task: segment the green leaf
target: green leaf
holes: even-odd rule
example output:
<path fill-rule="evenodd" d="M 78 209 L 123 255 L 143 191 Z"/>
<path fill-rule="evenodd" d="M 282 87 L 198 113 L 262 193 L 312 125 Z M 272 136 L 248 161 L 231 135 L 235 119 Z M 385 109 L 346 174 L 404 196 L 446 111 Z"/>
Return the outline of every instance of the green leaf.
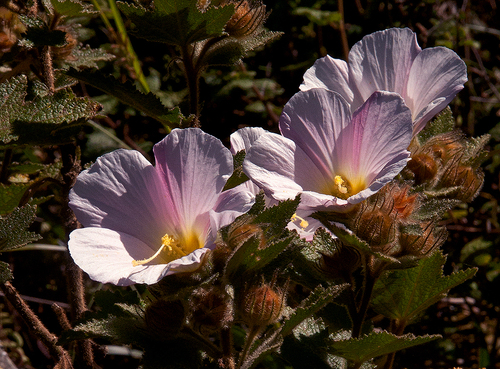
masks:
<path fill-rule="evenodd" d="M 0 140 L 4 143 L 8 143 L 16 138 L 16 136 L 12 135 L 11 128 L 11 122 L 15 120 L 19 113 L 19 108 L 17 108 L 23 104 L 26 94 L 27 78 L 25 75 L 20 75 L 12 78 L 1 84 L 0 85 L 0 96 L 2 96 L 0 103 Z"/>
<path fill-rule="evenodd" d="M 27 29 L 23 35 L 23 39 L 18 43 L 22 46 L 30 48 L 48 46 L 64 46 L 66 43 L 66 32 L 54 29 L 55 30 L 50 29 L 48 25 L 44 21 L 39 18 L 32 18 L 22 15 L 18 15 L 20 20 L 26 25 Z"/>
<path fill-rule="evenodd" d="M 233 188 L 245 182 L 250 179 L 245 175 L 242 169 L 242 165 L 246 154 L 243 149 L 234 155 L 233 160 L 233 166 L 234 168 L 233 173 L 226 183 L 224 187 L 223 191 Z"/>
<path fill-rule="evenodd" d="M 443 213 L 451 209 L 460 204 L 460 200 L 435 197 L 429 197 L 424 200 L 422 205 L 415 211 L 413 212 L 412 217 L 417 220 L 423 221 L 430 220 L 442 217 Z"/>
<path fill-rule="evenodd" d="M 283 323 L 280 330 L 280 334 L 284 336 L 288 335 L 296 327 L 306 319 L 328 304 L 346 288 L 347 288 L 348 284 L 344 284 L 340 285 L 332 285 L 326 288 L 320 285 L 318 285 L 304 301 L 294 311 Z"/>
<path fill-rule="evenodd" d="M 224 30 L 224 27 L 234 13 L 234 5 L 227 5 L 219 7 L 210 7 L 202 12 L 199 8 L 197 0 L 154 0 L 154 10 L 150 11 L 142 7 L 122 2 L 117 3 L 120 10 L 136 25 L 136 29 L 133 33 L 139 37 L 158 42 L 185 47 L 192 43 L 210 38 L 221 36 Z"/>
<path fill-rule="evenodd" d="M 57 14 L 69 17 L 87 16 L 90 14 L 97 14 L 98 12 L 94 9 L 92 5 L 84 3 L 79 0 L 51 0 L 52 7 Z"/>
<path fill-rule="evenodd" d="M 444 297 L 450 289 L 462 283 L 473 276 L 476 272 L 477 268 L 468 269 L 464 271 L 455 272 L 448 276 L 443 276 L 443 268 L 446 258 L 441 252 L 435 252 L 430 256 L 419 261 L 419 265 L 413 268 L 401 270 L 396 270 L 382 276 L 377 282 L 373 293 L 372 306 L 375 311 L 391 319 L 396 319 L 406 324 L 410 323 L 415 319 L 426 309 Z"/>
<path fill-rule="evenodd" d="M 42 95 L 37 96 L 31 101 L 23 101 L 27 93 L 27 80 L 25 76 L 18 76 L 0 85 L 0 93 L 4 94 L 3 108 L 0 114 L 0 139 L 8 146 L 33 144 L 38 145 L 52 145 L 70 141 L 72 136 L 78 131 L 74 126 L 94 117 L 100 109 L 100 105 L 85 97 L 76 97 L 69 88 L 58 91 L 53 95 L 43 95 L 43 89 L 38 89 Z"/>
<path fill-rule="evenodd" d="M 0 284 L 3 284 L 13 279 L 13 275 L 11 270 L 9 264 L 2 261 L 0 261 Z M 0 248 L 2 248 L 2 244 L 0 241 Z"/>
<path fill-rule="evenodd" d="M 483 237 L 479 237 L 467 243 L 462 249 L 460 255 L 460 262 L 464 263 L 463 262 L 473 255 L 477 254 L 489 248 L 493 245 L 493 241 L 484 240 Z"/>
<path fill-rule="evenodd" d="M 61 68 L 65 71 L 71 67 L 76 69 L 83 68 L 98 68 L 97 62 L 102 61 L 108 61 L 113 60 L 115 56 L 106 52 L 105 50 L 101 49 L 93 49 L 88 46 L 82 47 L 78 46 L 73 49 L 71 54 L 72 58 L 67 58 L 61 63 L 63 64 Z"/>
<path fill-rule="evenodd" d="M 121 102 L 134 108 L 172 128 L 179 127 L 184 119 L 179 108 L 169 109 L 164 106 L 158 98 L 152 93 L 144 94 L 136 89 L 130 82 L 122 83 L 110 76 L 95 72 L 87 72 L 83 71 L 79 72 L 72 69 L 66 72 L 70 76 L 99 89 L 109 95 L 117 97 Z"/>
<path fill-rule="evenodd" d="M 448 105 L 441 113 L 436 116 L 436 118 L 427 123 L 424 129 L 418 134 L 418 138 L 421 143 L 425 142 L 431 138 L 443 133 L 449 132 L 453 130 L 455 126 L 455 120 L 453 116 L 452 111 Z"/>
<path fill-rule="evenodd" d="M 8 185 L 4 184 L 0 184 L 0 215 L 4 215 L 13 211 L 19 204 L 20 200 L 30 185 L 29 183 L 15 183 Z"/>
<path fill-rule="evenodd" d="M 21 247 L 31 242 L 39 240 L 41 237 L 35 233 L 27 230 L 34 220 L 36 215 L 36 207 L 28 204 L 20 208 L 17 208 L 8 215 L 0 217 L 0 240 L 5 240 L 1 242 L 2 246 L 0 252 L 1 252 Z"/>
<path fill-rule="evenodd" d="M 414 336 L 413 334 L 408 334 L 401 336 L 394 335 L 386 331 L 374 332 L 359 338 L 350 338 L 346 340 L 333 341 L 328 349 L 330 353 L 344 358 L 356 364 L 362 363 L 376 357 L 386 355 L 404 349 L 432 341 L 442 337 L 439 335 Z"/>

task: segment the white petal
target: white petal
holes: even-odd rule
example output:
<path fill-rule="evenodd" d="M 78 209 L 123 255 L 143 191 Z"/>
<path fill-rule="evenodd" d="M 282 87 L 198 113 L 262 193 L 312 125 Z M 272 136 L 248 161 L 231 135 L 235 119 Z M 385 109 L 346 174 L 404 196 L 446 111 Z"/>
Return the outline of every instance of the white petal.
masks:
<path fill-rule="evenodd" d="M 79 175 L 76 183 L 70 194 L 70 206 L 75 213 L 79 221 L 86 227 L 102 227 L 129 234 L 154 248 L 161 243 L 161 237 L 168 232 L 171 225 L 176 222 L 175 213 L 172 206 L 165 195 L 166 191 L 165 187 L 153 166 L 137 151 L 121 150 L 116 150 L 97 159 L 90 169 L 86 170 Z"/>
<path fill-rule="evenodd" d="M 348 82 L 348 66 L 346 62 L 342 60 L 333 58 L 328 55 L 315 61 L 314 65 L 305 72 L 303 82 L 300 86 L 300 90 L 304 91 L 315 88 L 327 89 L 339 93 L 350 105 L 354 97 Z"/>
<path fill-rule="evenodd" d="M 377 90 L 384 90 L 398 93 L 406 99 L 406 83 L 413 61 L 421 51 L 416 39 L 416 35 L 408 28 L 401 29 L 394 28 L 377 32 L 366 36 L 360 41 L 354 45 L 349 54 L 349 77 L 351 86 L 355 92 L 352 105 L 352 111 L 356 110 L 365 101 Z"/>
<path fill-rule="evenodd" d="M 318 190 L 326 187 L 326 183 L 322 173 L 308 156 L 290 140 L 277 134 L 267 133 L 257 140 L 247 154 L 243 166 L 244 172 L 270 196 L 279 201 L 294 198 L 300 192 L 304 190 Z"/>
<path fill-rule="evenodd" d="M 230 135 L 231 149 L 231 153 L 234 155 L 242 150 L 247 151 L 252 145 L 260 136 L 267 132 L 263 128 L 257 127 L 245 127 L 238 130 Z"/>
<path fill-rule="evenodd" d="M 110 283 L 121 286 L 130 285 L 136 283 L 154 284 L 167 275 L 188 270 L 195 270 L 199 267 L 203 256 L 209 249 L 200 249 L 180 259 L 168 264 L 157 264 L 145 265 L 133 266 L 131 261 L 144 259 L 152 256 L 150 247 L 137 239 L 127 234 L 103 228 L 95 228 L 91 227 L 74 230 L 71 234 L 68 245 L 71 256 L 77 265 L 89 274 L 90 278 L 101 283 Z"/>
<path fill-rule="evenodd" d="M 337 139 L 349 124 L 351 119 L 349 105 L 340 95 L 334 92 L 322 89 L 313 89 L 296 93 L 285 106 L 280 119 L 280 129 L 283 135 L 293 141 L 314 163 L 316 167 L 321 169 L 326 178 L 330 177 L 337 164 L 333 155 Z"/>
<path fill-rule="evenodd" d="M 412 111 L 414 123 L 414 134 L 418 133 L 432 117 L 445 108 L 448 104 L 464 86 L 467 80 L 467 74 L 466 65 L 455 52 L 449 49 L 441 47 L 424 49 L 414 60 L 409 76 L 406 94 L 407 94 L 407 104 Z"/>
<path fill-rule="evenodd" d="M 156 162 L 156 167 L 165 183 L 182 223 L 188 228 L 197 227 L 205 227 L 205 224 L 197 224 L 197 219 L 200 215 L 207 214 L 214 207 L 221 192 L 227 180 L 233 171 L 233 164 L 231 152 L 216 138 L 196 128 L 174 129 L 166 138 L 155 145 L 154 150 Z M 206 229 L 196 231 L 205 233 L 208 229 L 208 224 Z"/>
<path fill-rule="evenodd" d="M 339 156 L 343 155 L 342 170 L 340 174 L 346 175 L 349 180 L 363 179 L 368 187 L 375 180 L 384 167 L 392 163 L 393 159 L 402 155 L 405 161 L 409 154 L 406 150 L 410 143 L 412 136 L 412 129 L 411 112 L 398 94 L 386 92 L 375 92 L 354 114 L 351 124 L 340 139 L 344 144 L 344 152 L 339 151 L 335 154 Z M 346 148 L 350 142 L 351 148 Z"/>
<path fill-rule="evenodd" d="M 255 202 L 255 196 L 253 192 L 249 191 L 246 185 L 242 184 L 231 189 L 222 192 L 219 197 L 216 205 L 210 213 L 213 230 L 215 232 L 221 228 L 231 223 L 239 216 L 249 211 Z"/>

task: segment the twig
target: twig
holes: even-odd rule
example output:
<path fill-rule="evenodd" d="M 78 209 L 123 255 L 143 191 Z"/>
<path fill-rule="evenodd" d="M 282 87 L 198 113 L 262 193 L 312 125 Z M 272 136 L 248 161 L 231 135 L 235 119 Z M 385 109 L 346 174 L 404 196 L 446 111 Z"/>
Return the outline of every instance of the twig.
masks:
<path fill-rule="evenodd" d="M 49 353 L 53 360 L 57 362 L 56 367 L 69 369 L 73 367 L 69 355 L 62 347 L 57 345 L 57 337 L 48 330 L 33 312 L 15 289 L 10 282 L 7 282 L 0 286 L 6 297 L 20 315 L 26 324 L 28 328 L 47 348 Z"/>
<path fill-rule="evenodd" d="M 349 49 L 346 31 L 345 29 L 344 16 L 344 7 L 343 0 L 339 0 L 338 3 L 338 7 L 340 15 L 339 25 L 339 29 L 341 34 L 342 45 L 344 56 L 344 58 L 346 62 L 348 61 Z"/>

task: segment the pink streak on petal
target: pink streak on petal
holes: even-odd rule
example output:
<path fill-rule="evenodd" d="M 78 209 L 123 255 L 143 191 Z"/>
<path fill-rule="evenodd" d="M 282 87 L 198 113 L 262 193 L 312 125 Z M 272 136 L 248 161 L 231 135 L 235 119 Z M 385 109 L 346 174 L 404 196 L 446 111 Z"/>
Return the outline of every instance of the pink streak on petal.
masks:
<path fill-rule="evenodd" d="M 279 123 L 282 134 L 293 141 L 314 163 L 321 171 L 326 178 L 330 178 L 337 164 L 333 159 L 336 142 L 341 133 L 349 124 L 351 118 L 349 105 L 339 94 L 323 89 L 312 89 L 305 91 L 301 91 L 294 95 L 285 106 Z"/>
<path fill-rule="evenodd" d="M 344 160 L 341 167 L 344 174 L 351 178 L 364 178 L 368 187 L 377 176 L 393 159 L 401 154 L 409 155 L 406 150 L 410 143 L 412 134 L 411 112 L 398 94 L 386 92 L 376 92 L 354 113 L 351 125 L 344 136 L 340 137 L 344 151 L 336 151 L 338 156 L 344 155 Z M 352 149 L 345 148 L 350 144 Z"/>
<path fill-rule="evenodd" d="M 226 182 L 233 170 L 232 156 L 229 150 L 217 139 L 196 128 L 174 129 L 166 138 L 155 145 L 154 150 L 156 162 L 156 167 L 167 188 L 167 196 L 174 205 L 182 226 L 189 230 L 196 227 L 198 232 L 204 233 L 208 232 L 208 226 L 206 214 L 213 208 Z"/>

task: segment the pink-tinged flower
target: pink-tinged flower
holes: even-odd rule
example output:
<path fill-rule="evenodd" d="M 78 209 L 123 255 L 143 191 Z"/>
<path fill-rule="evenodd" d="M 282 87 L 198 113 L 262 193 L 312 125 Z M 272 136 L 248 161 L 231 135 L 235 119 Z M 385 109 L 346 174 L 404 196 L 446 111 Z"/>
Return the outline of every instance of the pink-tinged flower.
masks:
<path fill-rule="evenodd" d="M 352 47 L 349 54 L 349 63 L 327 56 L 317 60 L 311 68 L 306 71 L 301 89 L 324 88 L 340 93 L 351 106 L 352 113 L 358 108 L 376 91 L 380 90 L 400 93 L 412 113 L 414 135 L 424 128 L 427 122 L 440 111 L 444 109 L 462 88 L 467 79 L 466 65 L 454 51 L 443 47 L 429 48 L 422 50 L 417 43 L 416 34 L 409 29 L 392 28 L 374 33 L 366 36 Z"/>
<path fill-rule="evenodd" d="M 301 194 L 301 202 L 297 211 L 298 215 L 303 218 L 315 211 L 343 211 L 350 205 L 358 203 L 375 193 L 394 178 L 405 166 L 409 158 L 408 146 L 412 136 L 412 123 L 410 111 L 398 94 L 387 92 L 375 92 L 351 117 L 350 106 L 339 94 L 323 89 L 313 89 L 306 91 L 302 91 L 293 96 L 285 107 L 279 123 L 282 135 L 268 133 L 264 134 L 255 142 L 247 153 L 243 166 L 244 172 L 269 196 L 279 201 L 294 198 L 297 194 Z M 320 224 L 316 222 L 305 230 L 312 232 Z"/>
<path fill-rule="evenodd" d="M 138 151 L 118 150 L 100 157 L 92 167 L 80 174 L 70 194 L 70 206 L 85 228 L 75 230 L 70 234 L 69 249 L 73 260 L 96 281 L 121 285 L 140 283 L 152 284 L 171 274 L 197 270 L 204 256 L 213 246 L 217 230 L 248 210 L 253 204 L 253 195 L 241 187 L 221 192 L 233 169 L 232 154 L 219 140 L 197 129 L 176 129 L 154 147 L 156 166 L 151 165 Z"/>

